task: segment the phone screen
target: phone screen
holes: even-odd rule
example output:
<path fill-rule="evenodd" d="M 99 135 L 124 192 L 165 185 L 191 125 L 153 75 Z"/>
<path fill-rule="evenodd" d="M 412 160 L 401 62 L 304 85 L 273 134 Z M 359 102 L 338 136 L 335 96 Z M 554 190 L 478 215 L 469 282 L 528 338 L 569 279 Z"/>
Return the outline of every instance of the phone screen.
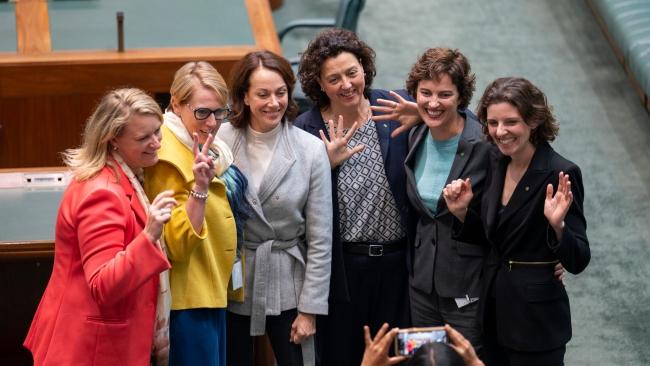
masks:
<path fill-rule="evenodd" d="M 430 328 L 413 328 L 400 330 L 395 339 L 396 354 L 401 355 L 410 356 L 421 346 L 427 343 L 438 342 L 447 343 L 448 341 L 446 331 L 441 327 L 434 327 Z"/>

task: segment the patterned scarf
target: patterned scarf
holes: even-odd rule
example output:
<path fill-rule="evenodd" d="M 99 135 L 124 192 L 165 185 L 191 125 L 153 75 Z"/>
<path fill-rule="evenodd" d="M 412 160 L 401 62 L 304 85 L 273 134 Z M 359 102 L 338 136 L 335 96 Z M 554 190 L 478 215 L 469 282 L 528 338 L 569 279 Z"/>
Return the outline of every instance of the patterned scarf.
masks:
<path fill-rule="evenodd" d="M 244 222 L 252 215 L 252 209 L 245 198 L 245 194 L 248 186 L 248 181 L 244 174 L 233 164 L 234 158 L 233 154 L 229 146 L 222 140 L 215 136 L 214 140 L 209 150 L 209 155 L 214 159 L 216 175 L 225 185 L 228 199 L 236 223 L 237 239 L 237 259 L 241 258 L 240 253 L 243 240 L 243 230 Z M 191 151 L 193 147 L 193 139 L 182 122 L 179 116 L 168 110 L 164 115 L 164 123 L 177 138 Z"/>
<path fill-rule="evenodd" d="M 154 333 L 152 349 L 152 358 L 157 366 L 165 366 L 168 364 L 169 350 L 169 321 L 171 305 L 171 298 L 169 276 L 169 271 L 165 270 L 159 274 L 159 288 L 157 298 L 156 315 L 154 325 Z M 122 169 L 129 180 L 136 193 L 140 203 L 149 216 L 150 203 L 141 184 L 143 171 L 141 169 L 135 173 L 131 170 L 117 151 L 113 151 L 112 156 Z M 156 243 L 162 252 L 166 255 L 166 249 L 163 235 Z"/>

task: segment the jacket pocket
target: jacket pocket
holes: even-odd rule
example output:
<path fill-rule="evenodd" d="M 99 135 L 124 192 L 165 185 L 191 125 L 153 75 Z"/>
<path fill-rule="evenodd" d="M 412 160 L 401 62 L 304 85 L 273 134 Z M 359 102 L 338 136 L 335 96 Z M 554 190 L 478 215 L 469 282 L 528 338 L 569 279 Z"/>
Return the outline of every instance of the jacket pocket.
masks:
<path fill-rule="evenodd" d="M 108 318 L 96 316 L 87 316 L 86 318 L 87 322 L 100 324 L 111 325 L 126 325 L 128 320 L 116 318 Z"/>
<path fill-rule="evenodd" d="M 481 257 L 485 255 L 485 251 L 483 247 L 480 245 L 469 244 L 462 242 L 456 242 L 456 245 L 457 253 L 462 256 L 479 256 Z"/>
<path fill-rule="evenodd" d="M 524 291 L 524 295 L 525 299 L 529 302 L 541 302 L 552 301 L 561 298 L 563 294 L 564 290 L 561 284 L 558 282 L 557 284 L 553 283 L 545 283 L 529 284 L 525 286 Z"/>

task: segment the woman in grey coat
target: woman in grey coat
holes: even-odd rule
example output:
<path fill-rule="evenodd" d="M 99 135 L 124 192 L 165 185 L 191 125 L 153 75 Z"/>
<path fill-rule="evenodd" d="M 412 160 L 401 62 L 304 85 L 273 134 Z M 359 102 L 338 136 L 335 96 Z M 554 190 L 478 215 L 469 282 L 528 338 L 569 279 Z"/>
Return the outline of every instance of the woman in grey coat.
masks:
<path fill-rule="evenodd" d="M 314 365 L 313 336 L 316 330 L 315 314 L 327 314 L 330 273 L 332 230 L 331 183 L 328 157 L 324 146 L 319 139 L 293 126 L 287 119 L 294 116 L 297 108 L 291 97 L 295 81 L 289 62 L 269 51 L 251 52 L 235 65 L 230 83 L 233 115 L 229 123 L 222 126 L 218 134 L 232 149 L 235 162 L 250 181 L 246 197 L 254 212 L 244 227 L 244 284 L 245 299 L 243 303 L 231 302 L 228 307 L 228 342 L 227 357 L 229 365 L 252 365 L 252 336 L 268 334 L 278 365 Z"/>

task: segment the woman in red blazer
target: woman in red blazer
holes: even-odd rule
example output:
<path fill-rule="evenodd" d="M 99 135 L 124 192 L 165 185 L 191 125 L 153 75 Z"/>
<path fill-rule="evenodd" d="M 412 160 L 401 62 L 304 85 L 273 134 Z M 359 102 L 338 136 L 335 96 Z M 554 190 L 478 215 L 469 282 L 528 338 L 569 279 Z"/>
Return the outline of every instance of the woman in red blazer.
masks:
<path fill-rule="evenodd" d="M 50 280 L 37 310 L 24 344 L 33 354 L 35 365 L 148 365 L 150 360 L 160 273 L 168 269 L 170 265 L 158 242 L 164 224 L 170 217 L 171 207 L 176 203 L 169 192 L 163 192 L 154 199 L 150 207 L 137 178 L 143 168 L 155 164 L 160 143 L 161 110 L 153 99 L 139 89 L 119 89 L 106 94 L 86 124 L 82 147 L 64 152 L 64 160 L 71 169 L 75 178 L 65 192 L 59 209 L 56 226 L 54 267 Z"/>

